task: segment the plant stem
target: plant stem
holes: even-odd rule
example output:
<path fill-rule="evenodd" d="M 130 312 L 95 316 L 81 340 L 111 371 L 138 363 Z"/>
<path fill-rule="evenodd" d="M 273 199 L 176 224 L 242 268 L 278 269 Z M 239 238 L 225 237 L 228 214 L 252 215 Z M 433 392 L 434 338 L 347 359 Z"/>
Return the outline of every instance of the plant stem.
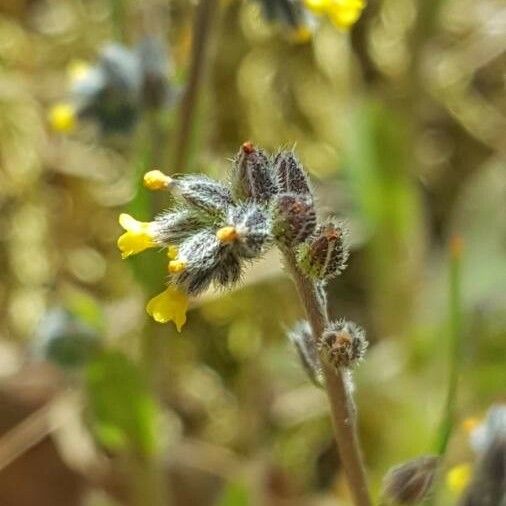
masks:
<path fill-rule="evenodd" d="M 371 506 L 372 503 L 369 494 L 366 477 L 356 425 L 356 410 L 350 390 L 347 385 L 346 371 L 342 370 L 338 373 L 322 359 L 327 394 L 329 401 L 334 433 L 338 448 L 341 461 L 346 474 L 355 506 Z M 323 332 L 328 323 L 328 318 L 326 304 L 319 295 L 315 283 L 301 273 L 297 266 L 293 253 L 289 251 L 283 251 L 287 266 L 294 281 L 311 327 L 314 339 L 318 338 Z"/>
<path fill-rule="evenodd" d="M 197 8 L 193 31 L 193 38 L 191 64 L 188 81 L 181 104 L 179 119 L 180 126 L 178 130 L 178 138 L 176 146 L 175 160 L 175 169 L 180 172 L 184 172 L 187 165 L 193 124 L 197 106 L 200 88 L 205 74 L 205 69 L 209 48 L 209 42 L 211 31 L 212 22 L 217 8 L 218 0 L 201 0 Z"/>
<path fill-rule="evenodd" d="M 439 455 L 443 456 L 446 452 L 448 444 L 455 422 L 455 408 L 458 384 L 462 360 L 461 319 L 460 268 L 460 263 L 462 246 L 460 237 L 454 236 L 451 241 L 450 246 L 449 300 L 449 332 L 450 340 L 449 373 L 448 388 L 443 415 L 438 432 L 437 451 Z"/>

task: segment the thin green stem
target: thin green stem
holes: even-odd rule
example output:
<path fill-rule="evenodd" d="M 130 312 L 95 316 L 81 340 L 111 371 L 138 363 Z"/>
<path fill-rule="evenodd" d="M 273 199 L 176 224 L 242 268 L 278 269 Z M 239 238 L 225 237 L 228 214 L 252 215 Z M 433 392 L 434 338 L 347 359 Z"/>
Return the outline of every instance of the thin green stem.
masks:
<path fill-rule="evenodd" d="M 191 140 L 201 86 L 204 80 L 206 67 L 210 46 L 210 38 L 213 20 L 218 8 L 218 0 L 201 0 L 197 8 L 193 31 L 193 38 L 191 62 L 187 86 L 180 106 L 178 136 L 174 161 L 176 170 L 182 172 L 186 170 L 188 162 Z"/>
<path fill-rule="evenodd" d="M 446 452 L 449 440 L 455 424 L 455 415 L 458 385 L 462 361 L 462 341 L 461 337 L 462 331 L 461 290 L 461 251 L 462 247 L 460 238 L 454 237 L 451 242 L 450 249 L 449 294 L 449 336 L 450 340 L 449 361 L 449 372 L 448 389 L 442 418 L 438 432 L 438 437 L 436 445 L 436 450 L 439 455 L 443 456 Z"/>
<path fill-rule="evenodd" d="M 356 410 L 347 378 L 343 370 L 338 373 L 323 360 L 324 368 L 325 384 L 330 406 L 335 438 L 343 467 L 345 471 L 355 506 L 371 506 L 372 502 L 369 494 L 356 423 Z M 318 294 L 318 290 L 314 282 L 302 274 L 298 268 L 293 254 L 289 251 L 284 251 L 285 260 L 289 271 L 294 281 L 312 330 L 314 339 L 318 338 L 323 332 L 328 323 L 327 307 Z"/>

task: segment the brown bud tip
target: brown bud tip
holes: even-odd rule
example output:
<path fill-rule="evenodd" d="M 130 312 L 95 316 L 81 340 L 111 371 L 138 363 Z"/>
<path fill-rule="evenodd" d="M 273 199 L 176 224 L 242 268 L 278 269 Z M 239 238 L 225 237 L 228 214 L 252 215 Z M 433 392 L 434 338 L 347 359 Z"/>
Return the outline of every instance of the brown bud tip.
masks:
<path fill-rule="evenodd" d="M 255 149 L 253 144 L 249 141 L 242 143 L 242 149 L 245 154 L 249 154 L 253 153 Z"/>
<path fill-rule="evenodd" d="M 226 226 L 221 228 L 217 231 L 216 236 L 220 242 L 227 243 L 231 242 L 237 239 L 238 238 L 238 234 L 236 228 L 232 226 Z"/>

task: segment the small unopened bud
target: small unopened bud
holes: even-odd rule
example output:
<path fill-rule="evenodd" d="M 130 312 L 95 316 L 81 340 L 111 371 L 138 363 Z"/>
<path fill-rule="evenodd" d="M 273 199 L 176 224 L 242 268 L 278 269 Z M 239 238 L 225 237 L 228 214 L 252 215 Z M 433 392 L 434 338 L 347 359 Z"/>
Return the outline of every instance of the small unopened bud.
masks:
<path fill-rule="evenodd" d="M 285 246 L 291 247 L 296 246 L 307 239 L 313 232 L 316 226 L 316 212 L 311 197 L 304 195 L 299 195 L 286 193 L 275 196 L 273 209 L 274 221 L 274 235 L 277 241 Z"/>
<path fill-rule="evenodd" d="M 216 232 L 216 236 L 220 242 L 225 243 L 229 243 L 234 241 L 238 238 L 238 234 L 236 228 L 233 226 L 226 226 L 221 228 Z"/>
<path fill-rule="evenodd" d="M 301 195 L 311 195 L 311 191 L 309 185 L 307 176 L 302 166 L 296 157 L 293 152 L 281 152 L 276 155 L 274 162 L 274 169 L 278 191 L 285 193 L 293 193 Z"/>
<path fill-rule="evenodd" d="M 413 505 L 418 504 L 425 500 L 431 491 L 438 468 L 440 460 L 437 456 L 428 455 L 416 458 L 406 462 L 389 470 L 383 481 L 383 497 L 397 505 Z"/>
<path fill-rule="evenodd" d="M 242 146 L 234 162 L 231 177 L 231 182 L 234 196 L 239 200 L 250 200 L 257 203 L 268 202 L 272 196 L 276 193 L 276 187 L 271 172 L 270 161 L 263 151 L 256 149 L 250 142 L 246 142 Z"/>
<path fill-rule="evenodd" d="M 348 256 L 348 250 L 344 242 L 345 230 L 341 224 L 332 222 L 328 222 L 318 226 L 314 234 L 305 242 L 299 246 L 297 253 L 297 260 L 300 268 L 306 275 L 314 279 L 321 280 L 327 280 L 337 276 L 345 269 Z"/>
<path fill-rule="evenodd" d="M 294 345 L 299 356 L 300 361 L 310 380 L 317 386 L 321 387 L 324 382 L 324 378 L 322 370 L 322 366 L 309 323 L 306 321 L 299 321 L 296 325 L 288 334 L 289 339 Z"/>
<path fill-rule="evenodd" d="M 144 186 L 148 189 L 153 191 L 162 190 L 168 188 L 173 181 L 173 179 L 167 175 L 158 170 L 153 170 L 148 172 L 144 175 L 143 182 Z"/>
<path fill-rule="evenodd" d="M 224 214 L 228 206 L 233 204 L 231 193 L 227 187 L 220 183 L 202 175 L 188 175 L 175 178 L 171 186 L 187 203 L 196 208 L 212 214 Z"/>
<path fill-rule="evenodd" d="M 179 260 L 173 260 L 169 262 L 168 267 L 168 271 L 173 274 L 175 274 L 183 272 L 186 268 L 186 262 Z"/>
<path fill-rule="evenodd" d="M 233 248 L 236 255 L 241 258 L 255 258 L 259 256 L 264 252 L 266 247 L 272 243 L 272 226 L 270 218 L 266 210 L 260 206 L 252 203 L 238 206 L 230 207 L 227 216 L 227 222 L 229 226 L 235 229 L 237 235 L 235 241 L 229 245 Z M 228 229 L 228 227 L 223 228 Z"/>
<path fill-rule="evenodd" d="M 178 255 L 178 260 L 174 261 L 179 263 L 174 265 L 175 267 L 184 263 L 184 269 L 172 273 L 171 281 L 180 287 L 190 295 L 197 295 L 208 288 L 216 274 L 216 271 L 220 261 L 220 243 L 217 239 L 215 234 L 210 230 L 204 230 L 194 234 L 180 245 Z"/>
<path fill-rule="evenodd" d="M 343 320 L 339 320 L 332 323 L 327 327 L 318 341 L 318 348 L 323 358 L 332 366 L 336 369 L 353 367 L 363 359 L 368 345 L 363 329 L 354 323 Z"/>

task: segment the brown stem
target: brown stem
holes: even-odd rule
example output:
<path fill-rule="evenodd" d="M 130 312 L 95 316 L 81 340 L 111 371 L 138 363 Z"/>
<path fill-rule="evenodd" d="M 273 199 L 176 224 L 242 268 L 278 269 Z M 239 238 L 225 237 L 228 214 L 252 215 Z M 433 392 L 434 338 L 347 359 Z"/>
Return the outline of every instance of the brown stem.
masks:
<path fill-rule="evenodd" d="M 197 105 L 200 86 L 204 78 L 206 62 L 209 49 L 209 42 L 212 22 L 217 9 L 218 0 L 201 0 L 197 8 L 193 31 L 193 39 L 191 61 L 191 66 L 189 74 L 188 81 L 181 104 L 179 121 L 178 138 L 176 146 L 175 161 L 175 171 L 184 172 L 187 164 L 193 123 Z"/>
<path fill-rule="evenodd" d="M 335 437 L 337 444 L 341 461 L 346 474 L 355 506 L 371 506 L 372 503 L 369 494 L 364 466 L 356 426 L 356 412 L 353 400 L 346 377 L 346 371 L 342 370 L 338 373 L 322 360 L 324 371 L 326 389 L 329 401 Z M 328 322 L 327 309 L 319 294 L 315 283 L 301 273 L 297 266 L 293 253 L 284 251 L 288 268 L 297 288 L 315 339 L 321 336 Z"/>

